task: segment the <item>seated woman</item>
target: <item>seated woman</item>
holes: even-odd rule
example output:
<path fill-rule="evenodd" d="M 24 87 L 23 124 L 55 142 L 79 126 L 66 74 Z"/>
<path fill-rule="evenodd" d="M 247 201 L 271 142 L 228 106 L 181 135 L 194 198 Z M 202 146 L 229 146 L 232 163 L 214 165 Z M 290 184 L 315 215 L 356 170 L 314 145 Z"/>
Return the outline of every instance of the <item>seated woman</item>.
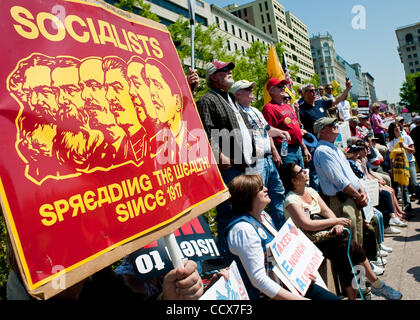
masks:
<path fill-rule="evenodd" d="M 314 283 L 312 283 L 304 297 L 293 294 L 270 277 L 272 273 L 269 260 L 266 253 L 266 247 L 274 238 L 277 231 L 274 227 L 269 216 L 263 210 L 271 201 L 267 193 L 267 188 L 263 186 L 262 180 L 259 175 L 241 175 L 234 178 L 229 184 L 229 191 L 231 195 L 232 210 L 235 217 L 228 226 L 224 235 L 226 239 L 231 256 L 231 259 L 236 261 L 243 280 L 248 292 L 250 299 L 258 299 L 266 296 L 272 299 L 279 300 L 306 300 L 307 298 L 317 300 L 338 300 L 339 298 L 335 295 Z"/>
<path fill-rule="evenodd" d="M 283 182 L 287 190 L 292 190 L 286 195 L 285 206 L 285 213 L 286 217 L 291 217 L 294 222 L 314 243 L 323 253 L 325 257 L 331 260 L 339 275 L 344 284 L 345 290 L 349 299 L 356 299 L 356 291 L 351 285 L 353 276 L 347 254 L 348 234 L 343 230 L 351 225 L 351 221 L 346 218 L 337 218 L 315 190 L 305 186 L 309 179 L 304 170 L 298 165 L 294 163 L 290 163 L 285 168 L 282 175 Z M 372 284 L 372 293 L 389 299 L 401 299 L 402 294 L 388 286 L 378 278 L 372 269 L 367 259 L 364 249 L 356 242 L 352 240 L 350 248 L 350 255 L 353 263 L 364 267 L 366 277 Z"/>
<path fill-rule="evenodd" d="M 386 185 L 385 181 L 374 176 L 369 171 L 367 165 L 367 156 L 369 151 L 369 147 L 364 142 L 360 142 L 354 146 L 350 147 L 351 158 L 349 160 L 351 167 L 353 171 L 359 179 L 372 179 L 378 180 L 380 196 L 379 201 L 379 209 L 384 215 L 385 234 L 399 234 L 398 230 L 389 226 L 407 227 L 407 225 L 397 217 L 401 217 L 406 214 L 399 208 L 398 201 L 395 195 L 393 188 Z"/>

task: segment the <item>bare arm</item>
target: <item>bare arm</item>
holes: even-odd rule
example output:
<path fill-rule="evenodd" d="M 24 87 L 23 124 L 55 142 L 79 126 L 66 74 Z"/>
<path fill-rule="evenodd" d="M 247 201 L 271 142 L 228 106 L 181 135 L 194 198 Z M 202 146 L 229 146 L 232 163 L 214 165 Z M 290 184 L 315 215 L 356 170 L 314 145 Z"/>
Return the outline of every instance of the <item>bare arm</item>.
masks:
<path fill-rule="evenodd" d="M 348 94 L 350 91 L 352 87 L 352 84 L 350 80 L 348 80 L 346 84 L 346 89 L 339 95 L 334 99 L 333 100 L 333 106 L 335 106 L 339 103 L 343 101 L 347 98 Z"/>
<path fill-rule="evenodd" d="M 346 218 L 342 218 L 332 217 L 320 220 L 311 220 L 309 216 L 305 214 L 301 206 L 297 204 L 292 203 L 287 206 L 287 209 L 292 219 L 296 224 L 297 226 L 306 231 L 319 231 L 334 226 L 338 224 L 346 224 L 348 223 Z"/>

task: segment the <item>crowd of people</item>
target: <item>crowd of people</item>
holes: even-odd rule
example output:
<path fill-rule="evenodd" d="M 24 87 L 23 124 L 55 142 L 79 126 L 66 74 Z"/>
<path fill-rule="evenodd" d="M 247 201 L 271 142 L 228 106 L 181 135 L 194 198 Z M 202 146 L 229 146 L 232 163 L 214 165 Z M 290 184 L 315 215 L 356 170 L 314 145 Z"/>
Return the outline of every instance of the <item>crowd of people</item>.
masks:
<path fill-rule="evenodd" d="M 348 299 L 357 299 L 357 289 L 352 285 L 353 273 L 347 254 L 347 245 L 351 236 L 350 256 L 353 264 L 363 267 L 373 295 L 399 301 L 403 295 L 380 280 L 386 264 L 385 257 L 393 251 L 383 243 L 385 235 L 398 235 L 413 216 L 411 202 L 415 199 L 420 200 L 419 186 L 416 176 L 416 151 L 420 149 L 420 116 L 415 117 L 410 128 L 400 116 L 387 128 L 384 124 L 379 105 L 373 103 L 370 114 L 358 113 L 357 108 L 352 109 L 346 99 L 352 87 L 351 81 L 347 81 L 345 90 L 337 96 L 332 96 L 332 85 L 317 88 L 312 84 L 304 84 L 294 102 L 286 89 L 288 81 L 276 78 L 270 78 L 265 86 L 272 100 L 260 110 L 252 106 L 256 83 L 241 79 L 235 82 L 231 74 L 235 66 L 232 62 L 213 61 L 206 67 L 206 79 L 209 91 L 195 102 L 224 183 L 228 186 L 231 198 L 217 206 L 216 216 L 218 243 L 224 266 L 236 261 L 251 299 L 266 298 L 288 300 L 300 299 L 339 300 L 338 296 L 316 284 L 315 276 L 311 275 L 312 283 L 304 298 L 293 293 L 272 273 L 273 262 L 267 252 L 267 246 L 289 217 L 331 262 Z M 113 281 L 116 287 L 131 287 L 130 294 L 155 295 L 169 299 L 197 299 L 205 291 L 195 262 L 186 259 L 184 269 L 173 270 L 164 277 L 157 279 L 151 294 L 147 289 L 151 284 L 139 284 L 107 268 L 64 292 L 61 297 L 79 298 L 88 297 L 89 290 L 106 294 L 111 291 L 95 284 L 95 277 L 102 281 Z M 12 262 L 12 271 L 9 276 L 8 291 L 10 299 L 29 298 L 20 278 L 18 269 Z M 368 219 L 369 198 L 363 183 L 366 179 L 378 181 L 379 202 Z M 345 151 L 335 144 L 339 131 L 339 125 L 348 121 L 350 136 Z M 189 70 L 187 78 L 192 92 L 196 89 L 199 79 L 195 70 Z M 408 171 L 409 181 L 399 179 Z M 401 165 L 401 159 L 407 160 L 407 170 Z M 219 133 L 228 132 L 229 140 Z M 399 198 L 404 202 L 400 207 Z"/>
<path fill-rule="evenodd" d="M 270 271 L 270 260 L 265 247 L 289 217 L 313 242 L 331 262 L 348 299 L 356 299 L 358 289 L 351 285 L 353 274 L 346 253 L 346 246 L 351 235 L 350 257 L 354 264 L 362 266 L 373 294 L 389 299 L 401 300 L 402 294 L 384 283 L 377 277 L 384 273 L 387 257 L 393 250 L 384 244 L 384 236 L 399 234 L 413 216 L 411 201 L 420 200 L 416 175 L 415 144 L 420 142 L 416 128 L 409 127 L 401 116 L 387 127 L 379 104 L 375 103 L 370 107 L 369 114 L 360 112 L 346 100 L 353 84 L 348 80 L 342 94 L 332 96 L 332 85 L 317 88 L 312 84 L 307 84 L 300 88 L 298 97 L 293 102 L 286 79 L 270 78 L 265 86 L 272 100 L 260 110 L 253 107 L 255 82 L 239 79 L 235 82 L 231 74 L 235 66 L 232 62 L 214 61 L 207 66 L 206 78 L 210 91 L 196 102 L 197 108 L 224 181 L 229 187 L 231 199 L 217 207 L 218 243 L 221 251 L 226 257 L 226 264 L 235 259 L 240 266 L 241 273 L 253 298 L 293 299 L 298 298 L 283 288 Z M 379 200 L 376 206 L 371 205 L 365 185 L 368 180 L 377 180 Z M 347 122 L 351 137 L 346 142 L 348 147 L 344 149 L 335 143 L 340 133 L 339 127 Z M 320 299 L 335 299 L 313 284 L 313 291 L 305 298 Z M 223 145 L 224 141 L 213 133 L 228 129 L 231 134 L 229 147 Z M 413 125 L 420 125 L 420 116 L 413 118 Z M 408 174 L 411 179 L 400 179 Z M 241 149 L 241 157 L 236 156 Z M 406 166 L 400 165 L 405 160 Z"/>

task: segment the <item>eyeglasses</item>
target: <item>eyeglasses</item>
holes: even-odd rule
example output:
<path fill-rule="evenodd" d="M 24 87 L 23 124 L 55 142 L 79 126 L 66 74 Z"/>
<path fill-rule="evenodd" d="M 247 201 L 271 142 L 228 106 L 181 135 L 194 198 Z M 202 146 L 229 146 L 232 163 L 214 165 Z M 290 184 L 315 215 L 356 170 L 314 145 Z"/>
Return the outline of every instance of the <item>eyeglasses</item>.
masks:
<path fill-rule="evenodd" d="M 314 89 L 310 89 L 312 90 L 308 90 L 305 92 L 316 93 L 316 90 Z"/>
<path fill-rule="evenodd" d="M 220 69 L 219 69 L 214 73 L 223 72 L 227 72 L 231 70 L 229 67 L 225 67 Z"/>
<path fill-rule="evenodd" d="M 301 174 L 303 174 L 301 173 L 306 171 L 302 168 L 301 169 L 299 172 L 295 173 L 294 177 L 295 176 L 296 177 L 300 175 Z"/>
<path fill-rule="evenodd" d="M 336 121 L 332 123 L 326 126 L 329 126 L 327 127 L 333 128 L 337 127 L 337 122 Z"/>

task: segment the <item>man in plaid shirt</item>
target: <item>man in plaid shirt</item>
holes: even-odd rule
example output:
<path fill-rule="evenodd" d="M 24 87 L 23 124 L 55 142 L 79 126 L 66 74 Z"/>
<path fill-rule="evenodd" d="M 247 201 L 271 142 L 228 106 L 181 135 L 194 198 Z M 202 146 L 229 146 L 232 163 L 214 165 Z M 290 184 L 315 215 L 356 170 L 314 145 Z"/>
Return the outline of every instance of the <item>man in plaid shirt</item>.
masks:
<path fill-rule="evenodd" d="M 229 91 L 234 82 L 232 75 L 232 69 L 236 66 L 231 62 L 213 61 L 207 65 L 206 74 L 206 78 L 210 91 L 198 100 L 196 104 L 200 116 L 205 130 L 209 139 L 213 153 L 217 162 L 223 179 L 226 185 L 235 177 L 247 172 L 253 172 L 255 169 L 255 155 L 256 149 L 251 126 L 246 115 L 235 103 L 235 97 Z M 231 207 L 227 200 L 216 208 L 218 212 L 216 219 L 218 226 L 219 242 L 224 238 L 223 233 L 224 229 L 231 218 Z M 225 247 L 221 242 L 219 246 L 221 250 L 222 254 Z"/>

